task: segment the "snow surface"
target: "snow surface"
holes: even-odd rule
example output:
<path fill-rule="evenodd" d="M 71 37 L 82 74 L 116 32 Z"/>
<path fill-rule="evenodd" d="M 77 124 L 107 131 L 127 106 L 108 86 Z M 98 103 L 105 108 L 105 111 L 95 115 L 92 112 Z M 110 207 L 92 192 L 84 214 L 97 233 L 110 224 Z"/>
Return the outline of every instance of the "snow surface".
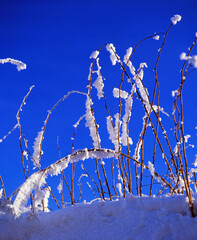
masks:
<path fill-rule="evenodd" d="M 146 239 L 153 240 L 180 240 L 185 239 L 189 240 L 197 238 L 197 218 L 192 218 L 190 214 L 185 196 L 142 197 L 141 198 L 128 194 L 125 199 L 121 198 L 120 200 L 111 202 L 94 202 L 90 204 L 81 204 L 48 213 L 41 212 L 36 215 L 28 214 L 24 214 L 16 219 L 2 207 L 0 202 L 0 239 L 5 240 L 27 240 L 46 240 L 79 240 L 111 240 L 109 239 L 118 240 Z"/>

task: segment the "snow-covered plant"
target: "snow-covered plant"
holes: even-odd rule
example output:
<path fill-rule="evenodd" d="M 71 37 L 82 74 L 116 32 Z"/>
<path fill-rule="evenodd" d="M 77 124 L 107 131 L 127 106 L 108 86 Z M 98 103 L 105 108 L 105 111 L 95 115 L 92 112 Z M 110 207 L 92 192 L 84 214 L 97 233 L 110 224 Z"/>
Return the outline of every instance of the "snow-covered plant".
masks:
<path fill-rule="evenodd" d="M 23 134 L 19 115 L 26 100 L 33 88 L 32 86 L 22 102 L 17 115 L 17 124 L 1 141 L 5 139 L 14 129 L 19 128 L 19 137 L 22 156 L 22 162 L 26 180 L 7 200 L 13 199 L 12 210 L 17 217 L 24 212 L 31 209 L 34 213 L 38 211 L 50 211 L 50 195 L 54 199 L 58 207 L 59 197 L 54 194 L 53 185 L 49 186 L 47 177 L 61 175 L 61 178 L 56 187 L 61 195 L 61 206 L 65 206 L 65 188 L 70 196 L 72 205 L 83 200 L 83 194 L 87 191 L 82 191 L 82 180 L 87 179 L 85 186 L 93 193 L 95 199 L 111 200 L 126 196 L 127 191 L 138 196 L 167 193 L 172 194 L 186 194 L 192 216 L 194 216 L 194 209 L 192 197 L 192 193 L 197 191 L 197 182 L 196 178 L 197 168 L 197 157 L 195 156 L 193 167 L 186 154 L 192 146 L 190 136 L 184 132 L 183 105 L 183 87 L 188 75 L 197 68 L 197 55 L 191 55 L 193 49 L 197 42 L 197 33 L 195 39 L 187 53 L 181 53 L 180 58 L 184 63 L 181 72 L 181 79 L 179 88 L 171 92 L 174 99 L 172 116 L 174 123 L 174 137 L 168 132 L 165 121 L 169 121 L 169 114 L 165 112 L 159 101 L 159 87 L 158 66 L 170 29 L 181 20 L 181 15 L 173 15 L 170 26 L 165 33 L 156 33 L 143 39 L 134 47 L 127 48 L 125 56 L 121 57 L 117 54 L 115 46 L 111 43 L 106 45 L 95 51 L 90 56 L 91 62 L 89 70 L 87 92 L 71 91 L 60 99 L 48 112 L 44 125 L 38 133 L 33 144 L 33 154 L 28 147 L 27 140 Z M 42 146 L 48 121 L 53 111 L 58 105 L 73 93 L 85 95 L 84 108 L 84 115 L 73 125 L 75 129 L 72 139 L 72 146 L 71 153 L 64 157 L 60 157 L 60 148 L 57 141 L 59 153 L 59 159 L 44 169 L 41 164 Z M 147 88 L 146 72 L 150 67 L 140 59 L 141 64 L 136 66 L 133 61 L 138 46 L 148 39 L 162 40 L 160 50 L 156 52 L 157 58 L 154 68 L 154 92 Z M 102 59 L 98 58 L 100 51 L 104 51 L 105 47 L 108 52 L 112 65 L 117 65 L 121 70 L 121 77 L 119 85 L 112 84 L 110 93 L 113 100 L 109 105 L 105 93 L 110 91 L 104 91 L 104 78 L 101 73 Z M 74 151 L 78 126 L 82 124 L 82 118 L 85 118 L 85 125 L 89 130 L 92 147 L 87 148 L 85 141 L 81 138 L 85 148 L 81 150 Z M 95 163 L 94 169 L 86 168 L 83 163 L 80 169 L 83 173 L 78 174 L 78 181 L 74 181 L 76 168 L 79 160 L 83 160 L 94 159 Z M 16 65 L 18 70 L 26 69 L 26 65 L 19 61 L 8 58 L 0 60 L 0 64 L 9 62 Z M 96 102 L 98 97 L 100 106 L 104 103 L 104 113 L 97 114 L 97 108 L 93 106 L 93 96 L 95 89 L 98 96 L 94 99 Z M 71 182 L 67 181 L 67 176 L 63 171 L 71 166 Z M 30 157 L 35 167 L 29 170 L 29 166 L 24 164 Z M 5 194 L 5 189 L 1 180 L 0 200 Z M 100 117 L 107 120 L 99 127 Z M 76 189 L 78 189 L 79 200 L 77 202 Z M 102 138 L 102 147 L 106 144 L 105 148 L 100 147 Z M 142 131 L 136 130 L 138 125 Z M 160 119 L 163 113 L 164 120 Z M 107 166 L 110 162 L 111 167 Z M 63 187 L 65 183 L 67 188 Z M 79 183 L 78 187 L 75 182 Z"/>

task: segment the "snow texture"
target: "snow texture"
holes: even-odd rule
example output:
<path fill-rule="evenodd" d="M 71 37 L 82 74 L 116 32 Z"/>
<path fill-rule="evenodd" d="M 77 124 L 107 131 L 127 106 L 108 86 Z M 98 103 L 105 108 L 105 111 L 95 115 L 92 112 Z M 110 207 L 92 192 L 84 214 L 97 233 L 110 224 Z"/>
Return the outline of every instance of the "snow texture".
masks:
<path fill-rule="evenodd" d="M 171 19 L 172 22 L 175 26 L 177 23 L 177 22 L 181 21 L 182 16 L 181 18 L 181 16 L 176 14 L 177 15 L 174 15 Z"/>
<path fill-rule="evenodd" d="M 6 63 L 10 63 L 16 65 L 17 67 L 17 69 L 18 71 L 26 69 L 26 64 L 25 64 L 22 62 L 21 61 L 10 58 L 5 58 L 7 59 L 0 59 L 0 63 L 2 64 Z"/>
<path fill-rule="evenodd" d="M 49 213 L 40 213 L 36 215 L 23 214 L 20 218 L 15 219 L 7 212 L 3 208 L 0 203 L 0 222 L 1 228 L 0 235 L 0 239 L 5 240 L 17 240 L 21 239 L 26 240 L 79 240 L 83 239 L 90 240 L 133 240 L 175 240 L 196 239 L 197 233 L 197 218 L 192 218 L 190 214 L 186 197 L 182 195 L 155 197 L 135 197 L 131 194 L 127 194 L 126 199 L 121 198 L 119 201 L 105 202 L 97 202 L 77 205 L 73 207 L 66 208 Z M 196 208 L 196 200 L 194 201 L 194 208 Z M 196 199 L 196 194 L 193 198 Z"/>

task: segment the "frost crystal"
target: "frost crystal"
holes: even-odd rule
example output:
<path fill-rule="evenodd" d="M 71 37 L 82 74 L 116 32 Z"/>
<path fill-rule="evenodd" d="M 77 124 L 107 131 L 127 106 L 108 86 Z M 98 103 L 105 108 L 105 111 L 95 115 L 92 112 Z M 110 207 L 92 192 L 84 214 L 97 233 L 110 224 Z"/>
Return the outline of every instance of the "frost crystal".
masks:
<path fill-rule="evenodd" d="M 99 58 L 95 59 L 97 60 L 97 65 L 98 69 L 97 74 L 98 76 L 96 80 L 93 84 L 93 85 L 97 90 L 97 95 L 99 99 L 102 97 L 104 97 L 103 87 L 104 88 L 103 78 L 100 72 L 101 66 L 100 68 L 99 62 Z"/>
<path fill-rule="evenodd" d="M 119 151 L 119 141 L 121 141 L 121 139 L 118 140 L 119 136 L 119 124 L 121 125 L 122 122 L 119 119 L 119 113 L 118 113 L 114 115 L 115 121 L 115 127 L 113 127 L 112 122 L 112 120 L 110 116 L 107 117 L 107 129 L 109 133 L 109 139 L 111 140 L 115 147 L 115 151 Z"/>
<path fill-rule="evenodd" d="M 125 113 L 123 117 L 122 131 L 122 135 L 121 138 L 123 146 L 127 146 L 128 142 L 132 145 L 133 144 L 132 140 L 128 135 L 128 124 L 131 116 L 131 112 L 133 101 L 133 95 L 136 91 L 136 88 L 135 83 L 132 88 L 131 93 L 127 99 L 126 98 L 125 105 Z"/>
<path fill-rule="evenodd" d="M 138 68 L 139 73 L 137 75 L 136 73 L 133 79 L 135 80 L 135 81 L 140 93 L 146 107 L 147 112 L 148 112 L 152 109 L 151 108 L 149 101 L 149 96 L 148 91 L 144 86 L 142 82 L 144 74 L 143 72 L 143 68 L 144 66 L 147 67 L 146 63 L 141 63 L 140 66 L 139 70 Z"/>
<path fill-rule="evenodd" d="M 160 36 L 159 35 L 155 35 L 153 38 L 153 39 L 158 40 L 159 40 Z"/>
<path fill-rule="evenodd" d="M 91 55 L 90 56 L 90 60 L 91 58 L 96 59 L 98 57 L 99 53 L 99 51 L 93 51 Z"/>
<path fill-rule="evenodd" d="M 86 116 L 85 114 L 86 122 L 86 127 L 89 127 L 90 133 L 90 135 L 93 141 L 93 145 L 95 149 L 101 148 L 100 147 L 100 137 L 98 133 L 97 133 L 96 124 L 94 116 L 91 109 L 92 104 L 93 104 L 91 99 L 90 99 L 88 95 L 87 97 L 86 104 Z"/>
<path fill-rule="evenodd" d="M 33 154 L 34 165 L 39 168 L 40 166 L 40 156 L 42 153 L 41 147 L 41 143 L 43 136 L 43 131 L 40 131 L 35 139 L 34 145 L 33 147 L 34 151 Z"/>
<path fill-rule="evenodd" d="M 123 196 L 122 189 L 122 184 L 121 183 L 117 183 L 116 186 L 120 194 L 120 196 Z"/>
<path fill-rule="evenodd" d="M 8 63 L 8 62 L 17 66 L 17 69 L 18 71 L 26 69 L 26 64 L 25 64 L 22 62 L 21 61 L 9 58 L 5 58 L 7 59 L 0 59 L 0 63 L 5 64 L 3 63 Z"/>
<path fill-rule="evenodd" d="M 194 68 L 197 68 L 197 55 L 195 55 L 191 57 L 191 63 Z"/>
<path fill-rule="evenodd" d="M 113 95 L 115 98 L 119 98 L 119 94 L 120 92 L 120 97 L 124 99 L 127 99 L 128 95 L 128 93 L 127 92 L 123 90 L 119 90 L 118 88 L 114 88 L 113 91 Z"/>
<path fill-rule="evenodd" d="M 0 189 L 0 200 L 2 198 L 3 194 L 3 189 Z"/>
<path fill-rule="evenodd" d="M 171 19 L 171 20 L 174 25 L 178 24 L 176 23 L 182 20 L 180 19 L 183 18 L 179 15 L 174 15 Z"/>
<path fill-rule="evenodd" d="M 119 58 L 120 59 L 118 55 L 115 54 L 116 52 L 114 45 L 111 43 L 109 45 L 108 43 L 106 47 L 107 51 L 111 52 L 110 53 L 110 58 L 113 66 L 114 65 L 115 65 L 118 60 L 119 62 Z"/>
<path fill-rule="evenodd" d="M 180 54 L 180 60 L 188 60 L 193 58 L 191 56 L 187 56 L 185 52 L 184 52 Z"/>
<path fill-rule="evenodd" d="M 96 80 L 93 84 L 93 85 L 97 90 L 97 95 L 100 100 L 101 96 L 102 98 L 104 94 L 103 95 L 103 90 L 104 84 L 103 83 L 102 76 L 98 76 Z"/>
<path fill-rule="evenodd" d="M 140 152 L 142 144 L 142 140 L 140 138 L 140 140 L 137 144 L 135 149 L 135 153 L 133 157 L 134 158 L 137 160 L 141 159 L 140 158 Z"/>
<path fill-rule="evenodd" d="M 126 62 L 128 61 L 130 56 L 132 53 L 133 48 L 131 47 L 127 49 L 126 52 L 125 56 L 124 57 L 124 63 L 128 63 Z"/>
<path fill-rule="evenodd" d="M 85 113 L 84 115 L 80 117 L 78 121 L 72 126 L 75 128 L 77 128 L 80 122 L 85 116 Z M 73 140 L 73 138 L 70 139 Z"/>
<path fill-rule="evenodd" d="M 184 139 L 187 144 L 189 138 L 191 138 L 191 135 L 188 134 L 184 136 Z"/>
<path fill-rule="evenodd" d="M 197 153 L 195 156 L 194 166 L 197 167 Z"/>
<path fill-rule="evenodd" d="M 171 92 L 173 98 L 174 96 L 175 98 L 175 94 L 178 94 L 178 90 L 175 90 Z"/>
<path fill-rule="evenodd" d="M 61 193 L 63 189 L 63 185 L 61 180 L 57 188 L 58 192 Z"/>

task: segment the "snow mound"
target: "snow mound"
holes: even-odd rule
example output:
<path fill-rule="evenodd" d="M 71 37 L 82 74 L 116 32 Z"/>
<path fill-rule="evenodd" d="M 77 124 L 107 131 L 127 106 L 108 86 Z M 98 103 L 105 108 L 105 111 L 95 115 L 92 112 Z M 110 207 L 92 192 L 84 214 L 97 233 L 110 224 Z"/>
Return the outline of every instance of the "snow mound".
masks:
<path fill-rule="evenodd" d="M 159 240 L 170 239 L 168 240 L 196 239 L 197 233 L 197 218 L 192 218 L 190 214 L 186 197 L 184 196 L 139 197 L 128 194 L 125 199 L 121 198 L 119 201 L 107 202 L 96 202 L 89 204 L 82 204 L 48 213 L 40 213 L 36 215 L 32 215 L 24 214 L 16 219 L 2 209 L 0 204 L 0 239 L 9 240 L 27 239 L 30 240 L 36 239 L 37 240 L 76 240 L 80 239 L 84 240 L 120 240 L 144 239 L 155 240 Z M 194 202 L 196 207 L 196 202 Z"/>

